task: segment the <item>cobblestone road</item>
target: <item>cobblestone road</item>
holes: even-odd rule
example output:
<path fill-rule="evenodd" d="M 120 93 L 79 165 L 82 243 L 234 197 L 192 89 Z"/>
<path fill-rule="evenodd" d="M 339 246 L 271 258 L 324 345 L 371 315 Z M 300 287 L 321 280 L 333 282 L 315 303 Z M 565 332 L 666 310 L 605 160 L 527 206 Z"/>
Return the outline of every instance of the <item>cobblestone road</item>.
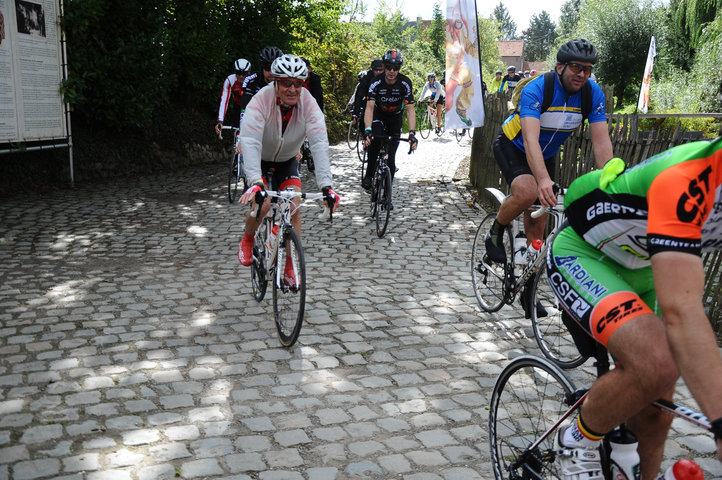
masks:
<path fill-rule="evenodd" d="M 250 293 L 250 271 L 237 263 L 237 242 L 242 231 L 241 206 L 227 204 L 224 167 L 200 167 L 170 175 L 161 175 L 3 201 L 0 210 L 0 479 L 142 480 L 183 478 L 287 480 L 366 479 L 445 480 L 490 479 L 486 429 L 488 398 L 497 374 L 509 358 L 524 352 L 538 353 L 520 311 L 507 307 L 495 316 L 481 314 L 475 303 L 467 267 L 476 223 L 481 216 L 452 178 L 461 159 L 469 154 L 470 142 L 446 137 L 424 141 L 412 157 L 400 152 L 391 223 L 384 239 L 376 238 L 368 211 L 368 197 L 359 187 L 357 160 L 343 144 L 332 148 L 334 173 L 343 204 L 331 225 L 315 218 L 320 208 L 309 201 L 304 208 L 303 238 L 308 268 L 307 319 L 295 348 L 281 349 L 273 323 L 270 297 L 257 304 Z M 678 457 L 693 458 L 706 468 L 707 478 L 722 477 L 710 437 L 677 423 L 667 448 L 665 465 Z M 315 190 L 315 181 L 306 180 L 306 190 Z"/>

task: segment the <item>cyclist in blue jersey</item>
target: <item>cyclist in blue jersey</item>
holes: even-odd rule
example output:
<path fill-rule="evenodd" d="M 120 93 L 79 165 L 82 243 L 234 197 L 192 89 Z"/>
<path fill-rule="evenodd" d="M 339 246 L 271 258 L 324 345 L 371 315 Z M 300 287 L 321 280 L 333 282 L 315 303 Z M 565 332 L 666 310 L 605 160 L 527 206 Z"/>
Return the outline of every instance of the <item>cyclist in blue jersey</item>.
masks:
<path fill-rule="evenodd" d="M 488 254 L 493 261 L 503 263 L 506 257 L 502 242 L 503 229 L 515 218 L 530 207 L 538 197 L 543 206 L 552 206 L 556 204 L 556 196 L 553 190 L 555 167 L 552 160 L 564 142 L 583 122 L 582 87 L 587 83 L 598 54 L 593 45 L 585 39 L 577 39 L 564 44 L 557 53 L 557 59 L 553 98 L 550 107 L 541 113 L 544 89 L 544 76 L 540 76 L 529 82 L 522 91 L 519 102 L 519 108 L 506 119 L 494 142 L 494 155 L 511 190 L 511 195 L 502 205 L 485 243 Z M 600 87 L 591 81 L 591 111 L 588 116 L 596 164 L 599 169 L 614 155 L 607 128 L 604 96 Z M 527 213 L 523 219 L 528 242 L 537 239 L 542 239 L 546 218 L 532 219 Z"/>

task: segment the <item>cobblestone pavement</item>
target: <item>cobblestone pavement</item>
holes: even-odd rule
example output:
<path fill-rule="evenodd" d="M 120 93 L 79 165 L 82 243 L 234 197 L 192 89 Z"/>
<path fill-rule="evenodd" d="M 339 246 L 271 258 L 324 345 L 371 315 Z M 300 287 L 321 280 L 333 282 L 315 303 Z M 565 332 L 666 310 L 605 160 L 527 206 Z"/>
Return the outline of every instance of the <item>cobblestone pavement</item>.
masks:
<path fill-rule="evenodd" d="M 226 201 L 226 166 L 199 167 L 169 175 L 160 175 L 7 200 L 0 205 L 0 479 L 141 480 L 183 478 L 287 480 L 364 479 L 455 480 L 491 478 L 486 429 L 488 400 L 495 378 L 508 359 L 523 352 L 538 353 L 521 310 L 507 307 L 496 315 L 480 314 L 471 288 L 468 261 L 479 212 L 453 178 L 458 164 L 470 151 L 470 141 L 456 142 L 448 132 L 443 138 L 423 141 L 416 155 L 400 151 L 391 222 L 385 238 L 376 238 L 368 211 L 368 196 L 359 188 L 358 161 L 344 144 L 332 147 L 334 173 L 343 203 L 332 224 L 320 222 L 314 202 L 305 203 L 303 240 L 308 266 L 307 317 L 298 343 L 290 351 L 280 347 L 273 324 L 271 296 L 258 303 L 251 297 L 250 272 L 236 261 L 243 209 Z M 710 437 L 675 421 L 665 466 L 678 457 L 693 458 L 706 468 L 707 478 L 722 477 Z M 306 190 L 315 190 L 315 181 L 305 180 Z"/>

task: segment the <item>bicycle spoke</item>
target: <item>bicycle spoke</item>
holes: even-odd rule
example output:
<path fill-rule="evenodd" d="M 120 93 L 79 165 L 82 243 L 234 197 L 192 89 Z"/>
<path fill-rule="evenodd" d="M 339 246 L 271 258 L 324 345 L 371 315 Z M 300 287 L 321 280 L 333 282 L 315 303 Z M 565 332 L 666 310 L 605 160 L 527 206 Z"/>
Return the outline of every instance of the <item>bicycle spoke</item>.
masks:
<path fill-rule="evenodd" d="M 497 214 L 491 213 L 484 218 L 477 230 L 472 247 L 471 268 L 472 284 L 480 307 L 487 312 L 494 312 L 499 310 L 504 304 L 513 285 L 513 267 L 511 262 L 501 263 L 492 262 L 486 254 L 485 239 Z M 508 228 L 503 241 L 508 260 L 513 258 L 513 251 L 510 239 L 512 234 Z"/>

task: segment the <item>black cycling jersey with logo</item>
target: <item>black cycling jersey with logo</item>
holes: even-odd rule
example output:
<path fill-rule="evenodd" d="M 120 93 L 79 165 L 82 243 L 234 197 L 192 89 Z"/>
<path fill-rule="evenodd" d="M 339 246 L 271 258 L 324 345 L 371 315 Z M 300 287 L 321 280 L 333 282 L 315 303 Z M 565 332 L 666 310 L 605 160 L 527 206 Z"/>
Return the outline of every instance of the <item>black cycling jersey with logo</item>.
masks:
<path fill-rule="evenodd" d="M 244 110 L 251 99 L 259 90 L 267 85 L 262 71 L 260 72 L 255 72 L 246 77 L 243 84 L 243 94 L 241 98 L 240 108 Z"/>
<path fill-rule="evenodd" d="M 399 115 L 403 113 L 405 105 L 415 103 L 412 88 L 411 80 L 403 74 L 398 74 L 396 81 L 393 85 L 388 84 L 384 75 L 372 81 L 369 87 L 369 100 L 374 100 L 376 112 L 389 115 Z"/>

